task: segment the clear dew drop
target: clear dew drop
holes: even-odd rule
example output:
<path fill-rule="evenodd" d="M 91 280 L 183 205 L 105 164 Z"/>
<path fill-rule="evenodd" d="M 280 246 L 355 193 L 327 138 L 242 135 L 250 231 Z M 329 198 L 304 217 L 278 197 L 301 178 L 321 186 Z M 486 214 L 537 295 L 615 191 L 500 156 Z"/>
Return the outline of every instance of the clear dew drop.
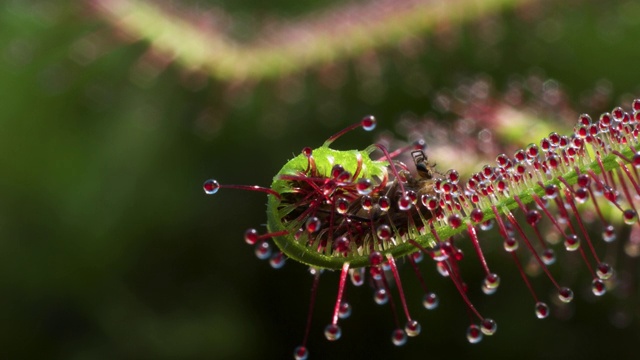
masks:
<path fill-rule="evenodd" d="M 423 297 L 422 303 L 426 310 L 432 310 L 437 308 L 439 304 L 439 299 L 438 297 L 435 293 L 431 292 L 427 292 Z"/>
<path fill-rule="evenodd" d="M 339 214 L 343 215 L 348 212 L 349 206 L 349 201 L 343 198 L 339 198 L 336 202 L 335 204 L 336 210 Z"/>
<path fill-rule="evenodd" d="M 382 280 L 383 272 L 382 267 L 380 266 L 371 266 L 369 269 L 370 275 L 373 280 L 378 281 Z"/>
<path fill-rule="evenodd" d="M 550 140 L 552 147 L 557 147 L 560 141 L 560 136 L 558 133 L 554 132 L 553 132 L 549 134 L 548 139 Z"/>
<path fill-rule="evenodd" d="M 413 337 L 414 337 L 420 334 L 421 330 L 421 325 L 415 320 L 408 320 L 405 326 L 405 331 L 408 336 Z"/>
<path fill-rule="evenodd" d="M 535 313 L 537 318 L 539 319 L 543 319 L 548 317 L 550 313 L 549 307 L 546 303 L 542 302 L 537 302 L 535 305 Z"/>
<path fill-rule="evenodd" d="M 255 249 L 255 254 L 259 260 L 265 260 L 267 259 L 271 256 L 272 252 L 271 245 L 266 241 L 261 241 L 256 244 Z"/>
<path fill-rule="evenodd" d="M 387 212 L 389 209 L 391 204 L 389 198 L 386 196 L 381 196 L 378 200 L 378 205 L 381 211 L 383 212 Z"/>
<path fill-rule="evenodd" d="M 307 360 L 308 358 L 309 353 L 307 348 L 303 346 L 299 346 L 294 349 L 294 359 L 297 360 Z"/>
<path fill-rule="evenodd" d="M 603 238 L 604 241 L 608 243 L 615 241 L 616 237 L 615 227 L 611 225 L 607 225 L 604 230 L 602 234 Z"/>
<path fill-rule="evenodd" d="M 411 201 L 412 205 L 414 205 L 418 203 L 418 197 L 416 192 L 412 190 L 407 190 L 406 193 L 409 198 Z"/>
<path fill-rule="evenodd" d="M 628 209 L 623 212 L 623 216 L 625 224 L 630 225 L 632 225 L 638 221 L 638 216 L 636 211 L 632 209 Z"/>
<path fill-rule="evenodd" d="M 438 261 L 437 264 L 437 269 L 441 276 L 446 277 L 448 277 L 449 276 L 449 272 L 444 262 L 440 261 Z"/>
<path fill-rule="evenodd" d="M 361 124 L 362 128 L 366 131 L 371 131 L 375 129 L 377 121 L 376 120 L 374 116 L 370 115 L 365 117 L 361 120 Z"/>
<path fill-rule="evenodd" d="M 621 107 L 617 107 L 613 109 L 611 113 L 612 114 L 614 119 L 618 121 L 621 121 L 624 116 L 624 111 Z"/>
<path fill-rule="evenodd" d="M 483 333 L 482 332 L 478 326 L 474 324 L 473 324 L 468 327 L 466 335 L 467 339 L 471 344 L 475 344 L 480 342 L 481 341 L 483 337 Z"/>
<path fill-rule="evenodd" d="M 351 183 L 352 174 L 351 173 L 347 171 L 342 171 L 344 172 L 340 173 L 336 179 L 336 181 L 339 186 L 343 186 L 347 185 Z"/>
<path fill-rule="evenodd" d="M 436 243 L 436 244 L 432 249 L 430 253 L 431 256 L 435 261 L 440 262 L 447 260 L 449 256 L 446 251 L 444 243 Z"/>
<path fill-rule="evenodd" d="M 541 258 L 544 264 L 548 266 L 553 264 L 554 262 L 555 264 L 556 258 L 555 253 L 553 249 L 548 248 L 543 251 Z"/>
<path fill-rule="evenodd" d="M 481 172 L 485 179 L 490 179 L 494 174 L 494 170 L 491 166 L 487 165 L 486 165 L 482 168 Z"/>
<path fill-rule="evenodd" d="M 449 169 L 445 175 L 445 176 L 452 184 L 456 184 L 459 182 L 460 176 L 457 170 L 453 169 Z"/>
<path fill-rule="evenodd" d="M 596 273 L 599 279 L 606 280 L 610 278 L 613 274 L 613 268 L 607 263 L 602 262 L 604 263 L 597 264 L 599 265 L 596 268 Z"/>
<path fill-rule="evenodd" d="M 484 231 L 487 231 L 493 228 L 493 224 L 494 224 L 493 220 L 490 219 L 485 221 L 480 224 L 480 229 Z"/>
<path fill-rule="evenodd" d="M 578 120 L 581 125 L 588 125 L 592 124 L 592 120 L 590 116 L 587 114 L 582 114 L 579 116 L 579 120 Z"/>
<path fill-rule="evenodd" d="M 578 139 L 584 139 L 587 137 L 588 133 L 588 128 L 587 126 L 582 124 L 577 124 L 579 125 L 574 126 L 574 133 Z"/>
<path fill-rule="evenodd" d="M 493 288 L 487 287 L 487 286 L 484 282 L 481 287 L 482 292 L 486 295 L 490 295 L 494 294 L 497 290 L 497 288 Z"/>
<path fill-rule="evenodd" d="M 635 168 L 640 168 L 640 152 L 636 152 L 633 157 L 632 159 L 632 163 Z"/>
<path fill-rule="evenodd" d="M 579 188 L 575 191 L 575 197 L 578 203 L 582 204 L 586 202 L 588 200 L 588 196 L 589 194 L 587 189 L 583 187 Z"/>
<path fill-rule="evenodd" d="M 380 253 L 381 252 L 375 251 L 369 254 L 369 263 L 374 266 L 379 265 L 381 264 L 384 258 L 382 254 Z"/>
<path fill-rule="evenodd" d="M 501 154 L 496 157 L 496 161 L 499 167 L 503 168 L 507 165 L 510 160 L 508 156 L 505 154 Z"/>
<path fill-rule="evenodd" d="M 493 273 L 489 273 L 485 278 L 483 284 L 486 288 L 493 290 L 497 289 L 500 284 L 500 278 L 497 274 Z"/>
<path fill-rule="evenodd" d="M 248 229 L 245 233 L 244 238 L 246 243 L 250 245 L 255 245 L 258 240 L 258 234 L 256 229 Z"/>
<path fill-rule="evenodd" d="M 460 227 L 462 224 L 462 219 L 459 214 L 453 214 L 448 217 L 448 222 L 451 227 L 455 229 L 456 228 Z"/>
<path fill-rule="evenodd" d="M 514 237 L 509 237 L 504 240 L 503 244 L 505 251 L 509 252 L 513 252 L 517 250 L 519 245 L 517 241 Z"/>
<path fill-rule="evenodd" d="M 377 289 L 374 293 L 374 301 L 379 305 L 383 305 L 387 303 L 389 298 L 388 295 L 387 291 L 384 289 Z"/>
<path fill-rule="evenodd" d="M 304 147 L 301 152 L 304 156 L 308 158 L 312 156 L 313 149 L 309 147 Z"/>
<path fill-rule="evenodd" d="M 488 318 L 486 318 L 482 321 L 481 326 L 481 330 L 484 335 L 492 336 L 497 330 L 497 326 L 496 322 L 492 319 Z"/>
<path fill-rule="evenodd" d="M 361 205 L 363 210 L 367 212 L 368 212 L 372 209 L 373 205 L 373 200 L 372 198 L 368 196 L 364 196 L 361 201 Z"/>
<path fill-rule="evenodd" d="M 400 329 L 395 329 L 392 333 L 391 339 L 393 344 L 396 346 L 402 346 L 406 344 L 407 340 L 407 335 L 404 330 Z"/>
<path fill-rule="evenodd" d="M 350 241 L 346 236 L 341 236 L 341 237 L 335 240 L 333 244 L 333 246 L 334 250 L 338 253 L 345 254 L 349 251 Z"/>
<path fill-rule="evenodd" d="M 617 201 L 618 196 L 617 191 L 616 191 L 610 187 L 605 185 L 602 190 L 602 193 L 607 200 L 615 204 Z M 598 189 L 598 187 L 595 188 Z"/>
<path fill-rule="evenodd" d="M 413 205 L 413 202 L 410 196 L 406 195 L 401 197 L 398 201 L 398 209 L 401 211 L 407 211 L 411 209 Z"/>
<path fill-rule="evenodd" d="M 343 166 L 339 164 L 335 164 L 331 170 L 331 177 L 335 179 L 337 179 L 340 175 L 342 173 L 345 171 Z"/>
<path fill-rule="evenodd" d="M 606 287 L 603 280 L 598 278 L 594 279 L 593 280 L 591 286 L 592 291 L 595 296 L 601 296 L 605 294 L 606 292 Z"/>
<path fill-rule="evenodd" d="M 271 256 L 269 260 L 269 263 L 271 267 L 275 269 L 279 269 L 283 267 L 285 264 L 286 257 L 285 256 L 282 252 L 277 252 Z"/>
<path fill-rule="evenodd" d="M 352 312 L 352 308 L 351 305 L 347 302 L 346 301 L 342 301 L 339 308 L 338 315 L 340 319 L 344 319 L 349 318 Z"/>
<path fill-rule="evenodd" d="M 355 269 L 350 269 L 349 271 L 351 283 L 355 286 L 362 286 L 364 283 L 364 273 L 365 269 L 363 268 L 359 268 Z"/>
<path fill-rule="evenodd" d="M 562 302 L 567 303 L 571 302 L 573 300 L 574 294 L 572 290 L 567 287 L 563 287 L 559 289 L 558 293 L 558 297 Z"/>
<path fill-rule="evenodd" d="M 534 209 L 530 210 L 529 210 L 526 215 L 526 219 L 527 223 L 531 226 L 536 226 L 536 224 L 540 221 L 541 217 L 540 213 L 536 210 L 532 210 Z"/>
<path fill-rule="evenodd" d="M 532 143 L 533 144 L 529 144 L 526 149 L 526 154 L 528 158 L 529 159 L 533 159 L 537 157 L 539 153 L 539 149 L 538 149 L 537 145 Z"/>
<path fill-rule="evenodd" d="M 438 208 L 438 201 L 436 197 L 432 195 L 423 194 L 420 199 L 422 204 L 428 209 L 432 211 L 433 211 Z"/>
<path fill-rule="evenodd" d="M 451 194 L 453 189 L 453 188 L 452 184 L 448 181 L 444 181 L 443 179 L 440 184 L 440 189 L 443 194 Z"/>
<path fill-rule="evenodd" d="M 484 215 L 481 209 L 477 208 L 476 208 L 472 210 L 470 214 L 470 218 L 474 223 L 478 223 L 482 222 Z M 481 227 L 482 229 L 482 224 Z"/>
<path fill-rule="evenodd" d="M 211 195 L 217 193 L 220 187 L 219 183 L 216 180 L 212 179 L 211 179 L 204 181 L 203 188 L 206 194 Z"/>
<path fill-rule="evenodd" d="M 314 216 L 308 218 L 306 222 L 305 227 L 306 231 L 310 233 L 313 233 L 319 230 L 321 226 L 321 222 L 319 218 Z"/>
<path fill-rule="evenodd" d="M 554 184 L 549 184 L 545 189 L 545 198 L 548 199 L 553 199 L 557 196 L 558 192 L 558 187 Z"/>
<path fill-rule="evenodd" d="M 341 328 L 336 324 L 330 324 L 328 325 L 327 325 L 324 331 L 324 334 L 328 341 L 334 341 L 338 340 L 341 336 Z"/>
<path fill-rule="evenodd" d="M 569 234 L 565 239 L 564 244 L 567 251 L 575 251 L 579 249 L 580 245 L 580 239 L 574 234 Z"/>
<path fill-rule="evenodd" d="M 383 240 L 387 240 L 391 238 L 392 232 L 391 228 L 387 225 L 386 224 L 382 224 L 377 228 L 376 233 L 379 239 Z"/>
<path fill-rule="evenodd" d="M 424 258 L 424 253 L 421 251 L 417 251 L 412 254 L 411 255 L 415 263 L 420 263 Z"/>
<path fill-rule="evenodd" d="M 356 182 L 356 189 L 359 195 L 368 195 L 372 192 L 373 186 L 373 185 L 370 179 L 364 178 L 362 178 Z"/>

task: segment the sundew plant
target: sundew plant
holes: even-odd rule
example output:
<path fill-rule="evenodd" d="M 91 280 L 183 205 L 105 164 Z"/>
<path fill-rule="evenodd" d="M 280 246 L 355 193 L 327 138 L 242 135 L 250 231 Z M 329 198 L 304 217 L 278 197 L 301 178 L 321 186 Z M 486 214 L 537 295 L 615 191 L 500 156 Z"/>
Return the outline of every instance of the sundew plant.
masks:
<path fill-rule="evenodd" d="M 500 276 L 492 271 L 483 253 L 483 244 L 501 242 L 530 293 L 529 310 L 539 319 L 547 318 L 551 311 L 547 301 L 537 293 L 523 264 L 529 263 L 543 273 L 554 289 L 559 303 L 571 303 L 575 296 L 571 287 L 560 283 L 550 269 L 557 260 L 557 251 L 577 253 L 587 271 L 592 294 L 597 297 L 604 296 L 608 289 L 631 286 L 595 248 L 615 241 L 621 233 L 631 233 L 622 239 L 625 255 L 635 258 L 640 254 L 639 221 L 637 207 L 640 191 L 638 138 L 640 117 L 640 99 L 635 99 L 628 111 L 618 107 L 594 120 L 587 114 L 580 115 L 572 134 L 562 135 L 554 132 L 512 155 L 498 154 L 495 164 L 485 166 L 462 182 L 456 169 L 441 172 L 427 160 L 423 139 L 391 152 L 379 143 L 362 150 L 338 151 L 329 147 L 338 137 L 358 126 L 372 131 L 377 123 L 372 115 L 331 137 L 318 149 L 305 148 L 278 172 L 270 188 L 221 184 L 212 179 L 204 183 L 204 192 L 211 195 L 226 187 L 268 193 L 267 233 L 263 234 L 252 228 L 244 233 L 245 242 L 255 247 L 256 256 L 278 270 L 288 258 L 310 266 L 313 277 L 309 314 L 301 345 L 295 348 L 292 356 L 297 360 L 309 358 L 307 343 L 318 284 L 323 270 L 340 270 L 340 275 L 333 313 L 323 332 L 328 341 L 340 340 L 342 332 L 339 322 L 351 315 L 352 305 L 343 299 L 349 283 L 355 287 L 368 283 L 372 289 L 374 301 L 380 306 L 389 303 L 395 324 L 389 340 L 396 346 L 404 346 L 409 337 L 417 337 L 422 331 L 422 325 L 412 316 L 397 264 L 401 262 L 409 264 L 424 291 L 421 302 L 426 310 L 438 308 L 439 296 L 428 286 L 418 264 L 426 258 L 441 276 L 449 278 L 467 307 L 470 323 L 466 330 L 466 338 L 472 345 L 497 332 L 497 322 L 479 312 L 467 294 L 469 285 L 459 264 L 466 258 L 458 244 L 470 241 L 484 278 L 479 286 L 486 295 L 495 294 L 501 282 Z M 413 157 L 413 167 L 394 159 L 406 151 Z M 599 222 L 601 235 L 596 237 L 586 230 Z M 495 226 L 499 235 L 486 235 Z M 555 233 L 552 241 L 546 227 Z M 268 238 L 278 246 L 274 250 Z"/>
<path fill-rule="evenodd" d="M 629 0 L 447 0 L 182 0 L 83 0 L 79 1 L 13 0 L 0 2 L 0 286 L 2 359 L 447 359 L 456 358 L 581 359 L 634 359 L 640 328 L 640 252 L 638 151 L 640 2 Z"/>

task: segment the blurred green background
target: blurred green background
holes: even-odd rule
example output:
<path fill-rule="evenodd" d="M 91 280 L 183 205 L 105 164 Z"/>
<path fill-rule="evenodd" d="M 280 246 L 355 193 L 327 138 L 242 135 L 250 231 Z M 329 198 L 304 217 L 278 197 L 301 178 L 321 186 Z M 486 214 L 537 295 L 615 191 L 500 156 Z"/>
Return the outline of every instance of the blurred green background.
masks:
<path fill-rule="evenodd" d="M 416 34 L 423 46 L 410 56 L 393 47 L 381 49 L 362 58 L 343 61 L 324 72 L 314 69 L 284 78 L 244 84 L 205 78 L 188 79 L 178 65 L 171 64 L 154 78 L 136 66 L 149 44 L 124 40 L 84 2 L 6 1 L 0 6 L 0 358 L 15 359 L 288 359 L 302 338 L 312 278 L 303 266 L 291 261 L 280 271 L 257 259 L 241 237 L 245 230 L 265 223 L 265 195 L 231 190 L 205 197 L 201 185 L 210 176 L 223 183 L 267 185 L 286 160 L 305 146 L 317 147 L 331 134 L 367 114 L 377 115 L 379 128 L 403 137 L 394 124 L 408 113 L 446 119 L 456 117 L 435 107 L 435 96 L 468 78 L 482 76 L 493 84 L 492 96 L 501 97 L 512 78 L 533 75 L 555 79 L 562 87 L 563 101 L 569 108 L 594 115 L 639 96 L 638 67 L 640 63 L 640 3 L 633 1 L 547 1 L 440 29 L 436 33 Z M 343 322 L 343 339 L 329 344 L 321 332 L 330 319 L 338 274 L 325 274 L 321 281 L 309 346 L 312 359 L 517 358 L 633 358 L 640 331 L 637 302 L 621 301 L 610 295 L 591 303 L 588 276 L 581 277 L 575 288 L 578 300 L 565 311 L 542 322 L 534 318 L 532 299 L 499 245 L 488 256 L 503 280 L 499 293 L 489 297 L 471 293 L 482 313 L 498 321 L 498 334 L 472 347 L 463 336 L 469 321 L 463 304 L 452 285 L 425 265 L 425 277 L 441 298 L 441 307 L 430 313 L 419 308 L 420 288 L 405 268 L 407 290 L 415 316 L 423 324 L 423 334 L 397 349 L 389 342 L 393 323 L 390 309 L 374 306 L 369 288 L 349 288 L 346 294 L 354 309 L 352 317 Z M 251 21 L 268 16 L 284 17 L 310 13 L 335 2 L 257 1 L 193 1 L 184 4 L 202 9 L 223 6 L 231 14 Z M 76 56 L 78 41 L 97 34 L 110 41 L 101 56 L 86 62 Z M 372 135 L 356 131 L 335 143 L 335 148 L 363 148 L 373 141 Z M 469 261 L 468 284 L 481 282 L 476 261 Z M 546 299 L 551 289 L 542 278 L 535 283 Z M 571 263 L 558 266 L 571 278 Z M 435 159 L 445 166 L 451 159 Z"/>

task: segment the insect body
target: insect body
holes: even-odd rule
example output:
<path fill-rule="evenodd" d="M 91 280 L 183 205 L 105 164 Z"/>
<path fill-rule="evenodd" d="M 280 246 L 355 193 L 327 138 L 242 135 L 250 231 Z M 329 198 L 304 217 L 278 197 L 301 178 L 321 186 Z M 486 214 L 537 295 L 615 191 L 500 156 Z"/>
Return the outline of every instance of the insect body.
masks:
<path fill-rule="evenodd" d="M 429 180 L 433 177 L 433 169 L 434 165 L 427 163 L 427 157 L 422 150 L 416 150 L 411 152 L 412 157 L 418 173 L 420 177 L 424 179 Z"/>
<path fill-rule="evenodd" d="M 271 188 L 281 195 L 269 197 L 268 228 L 270 232 L 279 232 L 287 235 L 273 237 L 276 244 L 290 257 L 309 265 L 336 268 L 344 261 L 350 261 L 354 267 L 368 265 L 368 256 L 371 252 L 388 250 L 401 243 L 408 234 L 417 233 L 416 225 L 423 226 L 423 221 L 431 217 L 431 213 L 419 214 L 417 208 L 418 196 L 431 191 L 433 181 L 429 170 L 429 178 L 415 177 L 408 171 L 396 168 L 396 163 L 391 159 L 372 160 L 370 156 L 375 147 L 362 151 L 338 151 L 325 146 L 302 154 L 287 163 L 275 178 Z M 427 164 L 415 163 L 428 169 Z"/>

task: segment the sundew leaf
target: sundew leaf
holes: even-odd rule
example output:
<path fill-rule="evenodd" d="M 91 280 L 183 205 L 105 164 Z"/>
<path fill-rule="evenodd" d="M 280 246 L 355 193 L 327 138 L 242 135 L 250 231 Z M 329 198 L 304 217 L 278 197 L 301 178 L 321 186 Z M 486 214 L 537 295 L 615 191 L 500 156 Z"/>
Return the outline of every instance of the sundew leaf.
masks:
<path fill-rule="evenodd" d="M 206 72 L 213 77 L 228 80 L 242 80 L 281 77 L 303 69 L 357 56 L 369 50 L 397 44 L 403 40 L 434 29 L 437 25 L 464 22 L 501 9 L 528 2 L 531 0 L 451 0 L 447 1 L 383 0 L 342 4 L 325 9 L 320 15 L 315 14 L 293 21 L 285 21 L 272 27 L 281 30 L 245 43 L 234 39 L 222 29 L 203 28 L 188 11 L 170 10 L 148 1 L 116 0 L 93 1 L 95 10 L 116 28 L 134 38 L 146 40 L 155 50 L 187 69 Z"/>
<path fill-rule="evenodd" d="M 513 211 L 533 203 L 538 205 L 549 186 L 556 186 L 562 191 L 573 193 L 579 174 L 589 174 L 599 186 L 611 186 L 607 177 L 614 171 L 629 164 L 635 155 L 634 144 L 637 144 L 637 131 L 630 115 L 619 109 L 614 120 L 608 112 L 595 124 L 589 124 L 591 120 L 583 117 L 571 138 L 554 133 L 541 141 L 542 150 L 533 144 L 516 154 L 516 158 L 496 167 L 487 166 L 464 186 L 442 177 L 433 181 L 410 179 L 391 179 L 388 183 L 380 181 L 396 171 L 397 163 L 372 161 L 368 151 L 340 151 L 324 146 L 314 150 L 312 158 L 301 154 L 287 163 L 274 179 L 272 190 L 281 194 L 291 194 L 295 200 L 282 201 L 277 196 L 270 196 L 268 206 L 269 232 L 288 234 L 274 237 L 275 242 L 286 255 L 301 262 L 319 268 L 339 270 L 346 261 L 354 268 L 370 265 L 368 257 L 373 250 L 397 258 L 429 248 L 442 241 L 476 226 L 481 222 L 508 215 Z M 393 202 L 396 196 L 410 194 L 401 185 L 413 186 L 413 206 L 406 211 L 383 210 L 381 205 L 365 214 L 360 208 L 352 209 L 352 213 L 338 215 L 332 207 L 339 198 L 347 198 L 353 204 L 360 205 L 363 196 L 355 190 L 355 183 L 363 177 L 381 185 L 374 190 L 373 199 L 378 201 L 389 196 Z M 323 230 L 317 235 L 307 234 L 302 227 L 308 217 L 323 214 Z M 357 172 L 358 176 L 349 178 L 346 184 L 336 184 L 330 172 L 337 164 L 350 173 Z M 329 249 L 337 236 L 345 236 L 351 241 L 349 251 L 333 252 Z M 437 208 L 427 208 L 424 196 L 438 198 Z M 377 231 L 389 232 L 392 228 L 394 236 L 382 237 Z M 435 186 L 435 190 L 426 193 L 424 186 Z M 632 198 L 627 201 L 635 212 Z M 631 176 L 630 179 L 637 191 L 638 187 Z M 608 199 L 619 208 L 616 199 Z M 626 184 L 624 177 L 619 185 Z"/>

